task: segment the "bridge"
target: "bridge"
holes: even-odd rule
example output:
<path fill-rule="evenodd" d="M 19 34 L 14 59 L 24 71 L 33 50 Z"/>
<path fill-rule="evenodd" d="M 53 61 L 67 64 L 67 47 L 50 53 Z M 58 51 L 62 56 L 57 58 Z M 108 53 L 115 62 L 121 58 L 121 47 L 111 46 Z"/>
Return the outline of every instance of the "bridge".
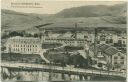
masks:
<path fill-rule="evenodd" d="M 2 68 L 19 69 L 26 70 L 27 72 L 27 70 L 31 71 L 29 70 L 34 71 L 43 71 L 50 72 L 51 71 L 55 73 L 71 74 L 78 75 L 94 75 L 92 74 L 97 75 L 102 75 L 109 76 L 107 75 L 111 76 L 115 76 L 126 77 L 126 74 L 122 72 L 108 71 L 99 70 L 85 69 L 79 68 L 69 67 L 65 67 L 50 65 L 36 64 L 25 63 L 21 63 L 11 62 L 1 62 L 1 66 Z"/>

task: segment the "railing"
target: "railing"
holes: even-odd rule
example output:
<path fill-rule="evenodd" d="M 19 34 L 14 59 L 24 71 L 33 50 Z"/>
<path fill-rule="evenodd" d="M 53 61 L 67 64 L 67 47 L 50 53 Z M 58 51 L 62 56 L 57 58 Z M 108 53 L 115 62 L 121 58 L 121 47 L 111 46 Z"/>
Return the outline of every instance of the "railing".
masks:
<path fill-rule="evenodd" d="M 12 68 L 10 67 L 17 68 L 25 68 L 23 69 L 30 68 L 42 69 L 53 70 L 58 70 L 59 72 L 63 71 L 68 72 L 80 73 L 85 74 L 93 74 L 102 75 L 106 75 L 117 76 L 126 77 L 126 74 L 122 72 L 116 72 L 112 71 L 114 72 L 110 71 L 96 70 L 88 69 L 74 68 L 63 67 L 57 66 L 53 66 L 40 64 L 36 64 L 24 63 L 8 62 L 2 62 L 1 65 L 3 67 L 8 67 Z"/>

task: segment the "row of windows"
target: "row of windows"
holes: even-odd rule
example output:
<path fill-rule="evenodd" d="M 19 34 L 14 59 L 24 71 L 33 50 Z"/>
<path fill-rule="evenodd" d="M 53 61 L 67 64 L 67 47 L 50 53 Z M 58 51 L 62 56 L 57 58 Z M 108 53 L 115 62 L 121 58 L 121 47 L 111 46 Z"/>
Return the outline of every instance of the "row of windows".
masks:
<path fill-rule="evenodd" d="M 114 59 L 124 59 L 124 57 L 121 57 L 115 56 Z"/>
<path fill-rule="evenodd" d="M 116 65 L 119 64 L 124 64 L 124 61 L 123 61 L 119 63 L 118 64 L 115 60 L 114 64 Z"/>
<path fill-rule="evenodd" d="M 108 38 L 112 39 L 116 37 L 112 37 L 102 36 L 98 36 L 98 38 L 103 38 L 110 39 Z M 118 39 L 122 39 L 126 40 L 128 38 L 124 37 L 117 37 Z"/>
<path fill-rule="evenodd" d="M 61 40 L 57 39 L 45 39 L 45 40 L 58 41 L 76 41 L 75 39 L 59 39 Z M 77 41 L 83 41 L 86 39 L 78 39 Z"/>
<path fill-rule="evenodd" d="M 31 41 L 12 41 L 16 43 L 18 42 L 23 43 L 37 43 L 38 42 L 39 43 L 41 41 L 33 41 L 29 40 Z"/>
<path fill-rule="evenodd" d="M 24 48 L 18 49 L 20 48 L 15 48 L 12 50 L 17 51 L 37 51 L 37 49 L 28 49 Z"/>
<path fill-rule="evenodd" d="M 14 43 L 13 47 L 37 47 L 37 45 L 15 45 Z"/>
<path fill-rule="evenodd" d="M 17 41 L 20 42 L 36 42 L 41 40 L 37 39 L 12 39 L 12 41 L 17 42 Z"/>
<path fill-rule="evenodd" d="M 76 41 L 53 41 L 56 42 L 61 42 L 70 43 L 74 43 Z M 77 43 L 85 43 L 85 41 L 77 41 Z M 46 40 L 50 42 L 53 40 Z"/>

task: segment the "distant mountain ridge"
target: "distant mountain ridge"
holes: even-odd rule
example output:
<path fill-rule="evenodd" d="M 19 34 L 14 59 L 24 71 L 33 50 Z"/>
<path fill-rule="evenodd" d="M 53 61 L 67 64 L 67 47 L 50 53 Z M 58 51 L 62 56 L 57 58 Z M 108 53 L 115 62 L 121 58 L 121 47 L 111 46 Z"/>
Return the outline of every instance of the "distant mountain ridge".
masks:
<path fill-rule="evenodd" d="M 85 6 L 75 7 L 67 9 L 65 9 L 55 15 L 55 16 L 60 17 L 66 17 L 64 18 L 69 17 L 92 17 L 107 16 L 111 16 L 122 15 L 127 11 L 127 7 L 126 4 L 118 4 L 116 5 L 109 6 L 103 5 L 91 5 Z"/>
<path fill-rule="evenodd" d="M 1 12 L 1 16 L 2 22 L 1 20 L 2 28 L 1 26 L 2 30 L 5 29 L 22 29 L 29 28 L 40 23 L 43 19 L 42 18 L 43 15 L 33 14 L 24 13 L 20 12 L 14 12 L 16 11 L 2 9 Z"/>
<path fill-rule="evenodd" d="M 119 4 L 117 5 L 110 6 L 100 5 L 91 5 L 78 7 L 74 7 L 69 9 L 65 9 L 58 13 L 53 15 L 47 14 L 46 15 L 42 14 L 29 13 L 15 12 L 16 11 L 2 9 L 1 12 L 1 17 L 2 21 L 1 22 L 2 26 L 1 27 L 3 31 L 3 29 L 12 30 L 23 30 L 31 28 L 35 26 L 47 23 L 56 23 L 58 25 L 60 22 L 66 24 L 69 22 L 77 22 L 82 21 L 87 24 L 91 24 L 95 23 L 100 24 L 98 23 L 107 24 L 126 24 L 126 13 L 127 11 L 126 4 Z"/>

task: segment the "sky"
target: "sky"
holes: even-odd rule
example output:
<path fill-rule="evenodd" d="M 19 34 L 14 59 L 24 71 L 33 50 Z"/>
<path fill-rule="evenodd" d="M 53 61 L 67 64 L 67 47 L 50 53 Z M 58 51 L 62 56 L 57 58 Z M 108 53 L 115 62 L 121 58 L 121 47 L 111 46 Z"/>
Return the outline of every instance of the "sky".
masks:
<path fill-rule="evenodd" d="M 31 13 L 46 14 L 54 14 L 59 12 L 63 10 L 64 9 L 74 7 L 76 7 L 90 5 L 111 5 L 125 3 L 122 1 L 117 0 L 109 1 L 111 0 L 105 1 L 95 1 L 91 0 L 93 1 L 89 1 L 85 0 L 87 1 L 81 0 L 82 1 L 78 0 L 80 1 L 73 1 L 69 0 L 69 1 L 64 0 L 66 1 L 59 0 L 61 1 L 57 1 L 53 0 L 55 1 L 49 0 L 46 1 L 42 0 L 2 0 L 1 3 L 2 1 L 1 6 L 2 4 L 1 8 L 4 9 L 13 10 L 19 12 Z M 31 7 L 33 3 L 34 4 L 36 3 L 39 5 L 33 5 L 35 6 Z M 26 3 L 30 5 L 23 4 Z M 21 6 L 20 8 L 18 7 Z M 29 9 L 28 7 L 29 5 Z"/>

